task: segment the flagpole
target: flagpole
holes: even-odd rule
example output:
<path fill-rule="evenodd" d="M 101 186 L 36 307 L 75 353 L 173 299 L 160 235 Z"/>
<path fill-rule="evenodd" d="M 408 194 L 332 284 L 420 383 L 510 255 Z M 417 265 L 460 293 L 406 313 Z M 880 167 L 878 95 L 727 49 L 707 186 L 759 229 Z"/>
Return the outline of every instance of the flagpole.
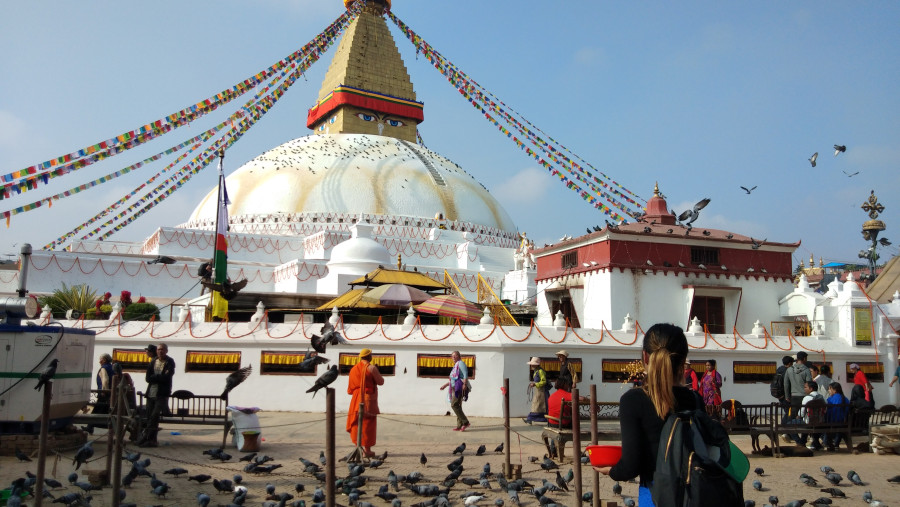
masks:
<path fill-rule="evenodd" d="M 215 232 L 216 238 L 214 241 L 213 264 L 213 275 L 212 279 L 217 283 L 220 283 L 216 265 L 216 259 L 218 243 L 218 233 L 220 229 L 221 208 L 224 204 L 223 199 L 224 169 L 223 170 L 225 149 L 220 149 L 219 153 L 218 174 L 217 204 L 216 213 Z"/>

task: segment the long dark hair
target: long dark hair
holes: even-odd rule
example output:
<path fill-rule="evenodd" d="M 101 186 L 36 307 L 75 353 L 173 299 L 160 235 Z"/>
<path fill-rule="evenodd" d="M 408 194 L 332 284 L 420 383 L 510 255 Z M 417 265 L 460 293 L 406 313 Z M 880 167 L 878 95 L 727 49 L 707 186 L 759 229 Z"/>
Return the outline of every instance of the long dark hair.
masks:
<path fill-rule="evenodd" d="M 674 386 L 682 382 L 683 368 L 688 352 L 687 340 L 681 327 L 670 324 L 655 324 L 645 332 L 643 343 L 643 350 L 648 356 L 648 361 L 645 367 L 646 377 L 643 388 L 653 403 L 659 417 L 664 418 L 673 410 L 675 405 Z"/>

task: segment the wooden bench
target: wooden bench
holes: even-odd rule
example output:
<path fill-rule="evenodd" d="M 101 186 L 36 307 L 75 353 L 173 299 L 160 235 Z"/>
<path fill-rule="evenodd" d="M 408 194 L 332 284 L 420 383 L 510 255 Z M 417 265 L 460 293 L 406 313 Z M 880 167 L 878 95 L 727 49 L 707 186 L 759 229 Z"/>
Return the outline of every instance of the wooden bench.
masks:
<path fill-rule="evenodd" d="M 227 436 L 234 423 L 229 419 L 227 408 L 228 404 L 227 395 L 225 400 L 216 395 L 195 395 L 189 391 L 183 390 L 177 390 L 170 395 L 168 405 L 160 417 L 160 423 L 194 425 L 223 426 L 222 448 L 224 448 Z M 138 435 L 142 434 L 147 410 L 145 401 L 146 397 L 145 393 L 138 391 L 138 411 L 143 417 L 139 418 Z"/>
<path fill-rule="evenodd" d="M 772 445 L 773 452 L 780 453 L 776 423 L 782 416 L 782 410 L 777 403 L 745 405 L 736 400 L 728 399 L 721 404 L 717 418 L 731 435 L 751 435 L 752 450 L 759 452 L 763 450 L 759 446 L 759 436 L 764 435 L 768 437 Z"/>
<path fill-rule="evenodd" d="M 815 399 L 804 405 L 807 422 L 797 423 L 782 422 L 781 418 L 776 418 L 775 425 L 775 430 L 778 435 L 782 433 L 789 434 L 842 434 L 845 438 L 847 450 L 852 452 L 852 436 L 855 426 L 859 427 L 861 413 L 850 404 L 836 404 L 830 405 L 823 399 Z M 847 415 L 835 421 L 829 416 L 835 413 L 843 413 Z"/>

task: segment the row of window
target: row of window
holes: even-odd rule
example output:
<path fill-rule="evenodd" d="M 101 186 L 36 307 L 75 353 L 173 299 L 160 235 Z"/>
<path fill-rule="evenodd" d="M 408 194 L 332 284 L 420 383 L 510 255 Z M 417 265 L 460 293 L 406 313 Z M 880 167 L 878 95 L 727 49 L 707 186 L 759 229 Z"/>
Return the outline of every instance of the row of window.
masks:
<path fill-rule="evenodd" d="M 690 252 L 690 258 L 691 264 L 696 266 L 701 264 L 715 266 L 719 266 L 719 249 L 708 247 L 691 247 Z M 569 269 L 578 267 L 579 263 L 578 256 L 578 250 L 573 250 L 560 254 L 561 269 Z"/>
<path fill-rule="evenodd" d="M 187 351 L 185 372 L 231 373 L 241 368 L 242 352 Z M 260 375 L 288 375 L 315 376 L 316 372 L 300 372 L 300 365 L 307 355 L 303 352 L 262 351 L 260 357 Z M 778 366 L 773 362 L 734 361 L 732 383 L 770 383 Z M 450 354 L 417 354 L 417 377 L 430 378 L 448 377 L 453 364 Z M 618 383 L 626 381 L 633 372 L 635 360 L 605 359 L 602 363 L 602 383 Z M 130 349 L 113 349 L 113 360 L 121 364 L 124 371 L 145 371 L 150 359 L 144 350 Z M 382 375 L 391 376 L 396 374 L 396 354 L 372 354 L 372 360 Z M 884 364 L 879 362 L 857 362 L 871 382 L 884 382 Z M 358 355 L 350 353 L 340 353 L 338 360 L 339 374 L 346 375 L 359 361 Z M 549 380 L 555 381 L 559 374 L 560 362 L 555 357 L 540 359 Z M 460 358 L 467 366 L 470 377 L 475 378 L 476 364 L 474 355 L 464 355 Z M 706 360 L 694 359 L 691 365 L 699 377 L 704 373 Z M 578 373 L 582 372 L 582 360 L 572 358 L 571 362 Z M 846 379 L 852 376 L 848 368 L 846 372 Z M 530 376 L 524 365 L 523 372 Z M 833 370 L 832 363 L 825 363 Z"/>

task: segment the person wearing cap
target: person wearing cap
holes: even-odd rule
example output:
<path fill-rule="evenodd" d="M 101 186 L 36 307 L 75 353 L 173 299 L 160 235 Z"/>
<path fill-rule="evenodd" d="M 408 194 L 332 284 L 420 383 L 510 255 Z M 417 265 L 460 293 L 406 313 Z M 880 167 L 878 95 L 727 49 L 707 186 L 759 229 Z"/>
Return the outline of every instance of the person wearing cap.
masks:
<path fill-rule="evenodd" d="M 796 354 L 794 363 L 786 372 L 784 378 L 784 385 L 785 395 L 790 401 L 791 408 L 789 417 L 796 419 L 802 406 L 803 399 L 806 395 L 804 387 L 805 383 L 813 380 L 811 373 L 806 364 L 807 360 L 807 352 L 801 351 Z"/>
<path fill-rule="evenodd" d="M 470 426 L 470 422 L 464 413 L 462 407 L 462 402 L 467 398 L 468 392 L 467 386 L 468 382 L 468 372 L 467 367 L 461 359 L 461 354 L 457 351 L 451 352 L 451 358 L 454 363 L 450 373 L 448 382 L 441 386 L 440 391 L 450 387 L 448 395 L 451 407 L 457 418 L 457 425 L 454 431 L 464 431 Z"/>
<path fill-rule="evenodd" d="M 555 354 L 560 362 L 559 371 L 559 375 L 557 378 L 557 382 L 568 387 L 570 390 L 576 386 L 579 380 L 573 364 L 569 360 L 569 353 L 565 350 L 560 350 Z"/>
<path fill-rule="evenodd" d="M 849 365 L 850 374 L 853 374 L 853 383 L 862 387 L 864 391 L 866 401 L 871 401 L 872 397 L 871 394 L 872 386 L 864 372 L 862 371 L 857 363 L 853 363 Z"/>
<path fill-rule="evenodd" d="M 377 416 L 380 412 L 378 401 L 378 386 L 383 385 L 384 380 L 378 369 L 372 362 L 372 350 L 365 348 L 359 352 L 359 360 L 349 373 L 347 393 L 351 395 L 351 399 L 347 417 L 346 430 L 349 434 L 353 443 L 363 448 L 366 457 L 374 457 L 375 453 L 370 448 L 376 444 L 377 426 Z M 363 407 L 361 435 L 359 425 L 360 421 L 359 412 L 361 402 Z M 359 433 L 361 436 L 360 441 L 356 441 Z"/>
<path fill-rule="evenodd" d="M 142 435 L 137 445 L 143 447 L 158 447 L 157 436 L 159 429 L 159 419 L 162 413 L 167 409 L 169 398 L 172 392 L 172 384 L 175 368 L 175 361 L 167 355 L 168 349 L 166 343 L 160 343 L 156 348 L 156 358 L 150 361 L 147 368 L 145 379 L 148 384 L 147 393 L 147 421 Z M 148 347 L 148 352 L 153 345 Z"/>
<path fill-rule="evenodd" d="M 685 359 L 684 385 L 689 389 L 693 391 L 699 391 L 699 383 L 696 371 L 692 368 L 690 364 L 690 360 Z"/>
<path fill-rule="evenodd" d="M 529 415 L 522 420 L 529 425 L 535 422 L 546 422 L 547 402 L 550 386 L 546 373 L 542 368 L 540 358 L 533 356 L 527 364 L 531 367 L 531 380 L 528 389 L 531 393 L 531 409 Z"/>

